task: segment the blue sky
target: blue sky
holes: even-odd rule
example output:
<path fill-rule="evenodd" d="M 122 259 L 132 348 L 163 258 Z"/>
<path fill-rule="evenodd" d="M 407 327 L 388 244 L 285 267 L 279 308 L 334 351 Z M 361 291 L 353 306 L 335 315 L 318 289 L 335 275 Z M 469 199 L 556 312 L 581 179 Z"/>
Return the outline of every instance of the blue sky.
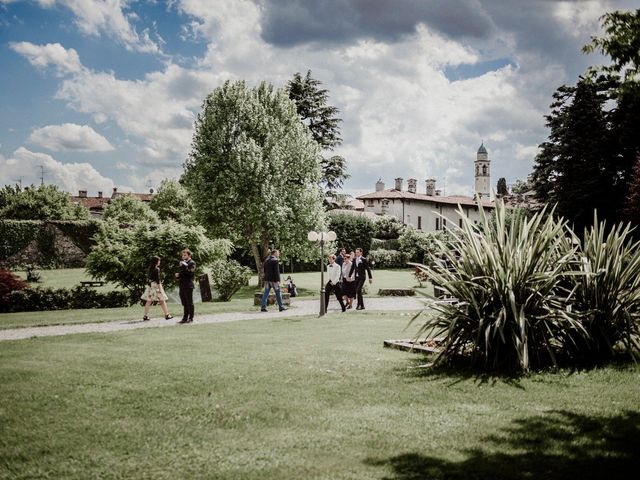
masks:
<path fill-rule="evenodd" d="M 580 47 L 599 31 L 599 16 L 608 11 L 633 8 L 633 2 L 626 0 L 571 1 L 443 0 L 169 0 L 0 0 L 0 183 L 39 183 L 40 165 L 45 167 L 45 180 L 72 192 L 86 188 L 91 195 L 114 188 L 142 192 L 167 177 L 178 178 L 190 147 L 194 119 L 205 96 L 226 80 L 246 79 L 250 85 L 265 80 L 282 87 L 297 72 L 311 72 L 330 91 L 330 101 L 341 110 L 343 145 L 335 152 L 346 157 L 352 177 L 344 187 L 348 194 L 371 192 L 378 177 L 391 186 L 395 177 L 424 179 L 433 176 L 448 194 L 471 194 L 473 183 L 473 159 L 483 139 L 492 163 L 492 183 L 502 176 L 510 183 L 529 174 L 539 144 L 547 138 L 544 120 L 553 91 L 563 83 L 573 83 L 586 67 L 604 59 L 581 54 Z"/>

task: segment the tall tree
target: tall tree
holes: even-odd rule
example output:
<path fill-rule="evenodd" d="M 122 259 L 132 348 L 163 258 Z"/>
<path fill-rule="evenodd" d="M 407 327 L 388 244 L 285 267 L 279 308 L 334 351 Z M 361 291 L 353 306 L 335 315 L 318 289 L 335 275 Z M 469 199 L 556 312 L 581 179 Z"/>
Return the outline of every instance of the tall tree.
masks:
<path fill-rule="evenodd" d="M 619 195 L 619 184 L 616 180 L 616 171 L 612 157 L 607 121 L 603 105 L 607 98 L 599 84 L 588 78 L 581 78 L 576 86 L 562 86 L 555 92 L 551 115 L 547 115 L 547 125 L 550 129 L 549 140 L 540 146 L 541 150 L 535 161 L 533 178 L 536 195 L 541 201 L 557 205 L 557 213 L 571 221 L 579 231 L 592 222 L 594 209 L 598 210 L 601 218 L 615 219 L 617 207 L 615 200 Z"/>
<path fill-rule="evenodd" d="M 103 220 L 118 224 L 125 224 L 132 225 L 141 222 L 148 224 L 155 224 L 159 223 L 159 217 L 148 205 L 132 195 L 123 195 L 117 197 L 109 202 L 105 207 L 103 211 Z"/>
<path fill-rule="evenodd" d="M 271 245 L 279 247 L 285 256 L 289 255 L 307 259 L 313 250 L 307 239 L 307 231 L 325 228 L 325 216 L 322 207 L 322 193 L 318 184 L 320 173 L 319 163 L 320 149 L 298 117 L 295 106 L 285 90 L 277 90 L 264 82 L 251 90 L 242 82 L 227 82 L 207 96 L 196 122 L 191 152 L 185 163 L 181 182 L 188 190 L 196 208 L 198 217 L 213 235 L 231 239 L 235 244 L 250 247 L 262 282 L 264 277 L 263 260 Z"/>
<path fill-rule="evenodd" d="M 304 78 L 298 71 L 289 82 L 287 88 L 291 100 L 295 103 L 298 114 L 301 120 L 308 128 L 313 138 L 324 151 L 331 151 L 342 143 L 339 124 L 343 121 L 337 117 L 339 109 L 328 104 L 329 95 L 326 89 L 321 88 L 322 83 L 318 80 L 311 77 L 311 71 L 309 70 Z M 333 194 L 341 187 L 343 182 L 350 177 L 346 172 L 346 160 L 337 154 L 329 157 L 323 157 L 321 161 L 322 175 L 320 181 L 329 194 Z"/>
<path fill-rule="evenodd" d="M 640 227 L 640 155 L 638 155 L 633 170 L 629 184 L 629 194 L 626 200 L 626 207 L 625 212 L 629 220 L 636 225 Z"/>
<path fill-rule="evenodd" d="M 68 193 L 61 191 L 56 185 L 48 185 L 32 186 L 22 189 L 18 187 L 5 186 L 0 192 L 0 219 L 31 220 L 80 220 L 89 218 L 89 212 L 87 208 L 81 205 L 72 203 Z"/>
<path fill-rule="evenodd" d="M 161 220 L 172 220 L 187 225 L 195 225 L 194 210 L 193 204 L 186 189 L 177 181 L 172 179 L 166 179 L 161 182 L 157 192 L 153 197 L 149 205 L 152 210 L 156 212 Z"/>
<path fill-rule="evenodd" d="M 506 180 L 504 177 L 502 177 L 498 179 L 496 191 L 497 195 L 502 195 L 500 196 L 508 195 L 508 192 Z"/>

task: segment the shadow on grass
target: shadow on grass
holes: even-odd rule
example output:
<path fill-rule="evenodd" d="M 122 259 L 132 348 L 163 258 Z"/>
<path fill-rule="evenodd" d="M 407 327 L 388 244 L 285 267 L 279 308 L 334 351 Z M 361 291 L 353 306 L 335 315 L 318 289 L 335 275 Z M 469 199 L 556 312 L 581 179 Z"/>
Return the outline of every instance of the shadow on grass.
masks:
<path fill-rule="evenodd" d="M 512 426 L 496 435 L 487 436 L 483 440 L 485 447 L 480 449 L 463 450 L 459 452 L 465 459 L 458 462 L 428 456 L 413 452 L 388 458 L 364 460 L 366 464 L 392 470 L 391 476 L 382 477 L 387 480 L 450 479 L 490 479 L 494 480 L 543 478 L 547 480 L 564 479 L 603 479 L 612 480 L 633 478 L 640 469 L 640 414 L 632 411 L 613 417 L 594 417 L 576 414 L 568 411 L 554 411 L 544 415 L 528 417 L 514 421 Z"/>

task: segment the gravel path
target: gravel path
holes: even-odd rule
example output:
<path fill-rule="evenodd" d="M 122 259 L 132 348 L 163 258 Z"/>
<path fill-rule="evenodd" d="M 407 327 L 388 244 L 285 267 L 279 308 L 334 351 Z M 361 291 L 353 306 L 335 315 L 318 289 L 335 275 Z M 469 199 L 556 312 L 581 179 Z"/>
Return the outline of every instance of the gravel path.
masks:
<path fill-rule="evenodd" d="M 154 319 L 144 322 L 140 320 L 98 323 L 33 327 L 0 330 L 0 341 L 7 340 L 18 340 L 37 337 L 66 335 L 80 333 L 108 332 L 146 328 L 173 327 L 188 328 L 188 325 L 178 325 L 175 320 Z M 257 312 L 236 312 L 202 315 L 198 316 L 196 311 L 195 325 L 257 319 L 282 318 L 319 314 L 319 300 L 301 300 L 293 301 L 293 305 L 286 312 L 278 312 L 277 307 L 271 305 L 269 313 Z M 420 300 L 408 297 L 386 297 L 382 298 L 365 298 L 366 311 L 397 311 L 418 310 L 424 305 Z M 334 301 L 330 302 L 328 315 L 352 315 L 357 314 L 355 310 L 350 310 L 342 314 Z"/>

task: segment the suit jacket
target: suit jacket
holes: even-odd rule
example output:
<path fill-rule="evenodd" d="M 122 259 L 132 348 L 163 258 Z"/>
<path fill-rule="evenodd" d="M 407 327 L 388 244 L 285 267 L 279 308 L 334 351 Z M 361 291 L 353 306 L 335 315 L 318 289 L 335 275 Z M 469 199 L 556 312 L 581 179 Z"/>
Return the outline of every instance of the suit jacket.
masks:
<path fill-rule="evenodd" d="M 194 279 L 196 266 L 195 262 L 191 259 L 186 261 L 186 266 L 181 262 L 180 266 L 179 279 L 179 284 L 180 288 L 194 288 Z"/>
<path fill-rule="evenodd" d="M 265 281 L 276 282 L 280 282 L 280 278 L 279 263 L 278 258 L 274 256 L 269 256 L 264 263 Z"/>
<path fill-rule="evenodd" d="M 360 263 L 361 264 L 357 265 L 357 260 L 353 260 L 351 269 L 350 274 L 351 276 L 355 272 L 356 279 L 365 279 L 365 270 L 368 274 L 369 279 L 372 279 L 372 275 L 368 260 L 364 257 L 360 257 Z"/>

